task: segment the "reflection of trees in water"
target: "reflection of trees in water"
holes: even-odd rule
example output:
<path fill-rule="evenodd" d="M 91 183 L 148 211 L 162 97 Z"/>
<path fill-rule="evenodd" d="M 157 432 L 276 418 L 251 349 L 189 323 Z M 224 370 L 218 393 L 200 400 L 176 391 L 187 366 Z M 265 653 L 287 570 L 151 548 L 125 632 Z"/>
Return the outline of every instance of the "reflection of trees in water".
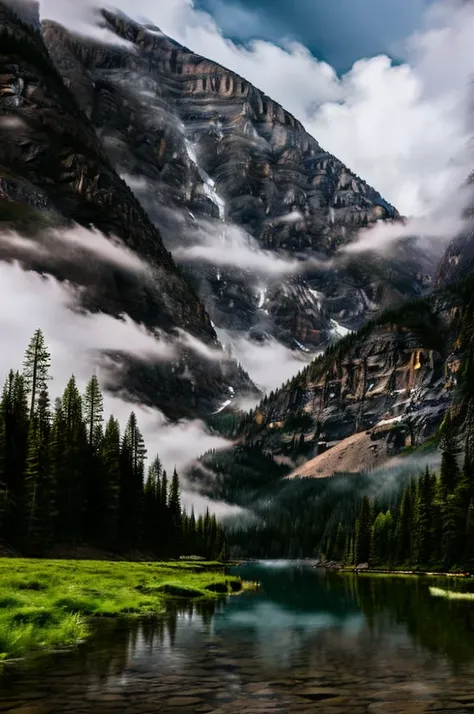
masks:
<path fill-rule="evenodd" d="M 190 621 L 199 618 L 205 632 L 209 633 L 212 619 L 217 609 L 223 605 L 215 601 L 204 601 L 200 602 L 186 601 L 167 602 L 166 612 L 159 618 L 142 619 L 129 624 L 128 630 L 129 634 L 128 646 L 132 654 L 136 651 L 137 647 L 145 644 L 151 652 L 156 645 L 166 645 L 175 647 L 180 618 L 184 618 Z"/>
<path fill-rule="evenodd" d="M 166 612 L 157 618 L 103 621 L 95 624 L 96 631 L 92 638 L 72 656 L 71 664 L 91 681 L 92 677 L 99 683 L 103 683 L 124 671 L 138 651 L 151 654 L 153 650 L 161 646 L 175 647 L 180 618 L 184 617 L 190 620 L 199 620 L 205 633 L 209 632 L 213 616 L 225 604 L 214 601 L 192 602 L 176 601 L 167 604 Z M 57 660 L 58 670 L 64 668 L 65 662 L 64 652 Z M 49 658 L 48 670 L 53 666 Z"/>
<path fill-rule="evenodd" d="M 372 631 L 375 631 L 381 615 L 387 615 L 391 624 L 402 625 L 415 643 L 435 654 L 445 655 L 456 665 L 474 660 L 474 604 L 469 602 L 455 601 L 432 597 L 429 592 L 429 587 L 438 583 L 433 579 L 410 577 L 404 578 L 374 577 L 364 576 L 342 576 L 344 580 L 351 581 L 356 589 L 360 606 Z"/>
<path fill-rule="evenodd" d="M 61 686 L 66 693 L 69 681 L 75 689 L 80 684 L 86 689 L 101 689 L 105 691 L 120 682 L 124 672 L 132 673 L 144 666 L 144 661 L 162 655 L 165 659 L 170 648 L 174 647 L 177 639 L 180 619 L 185 618 L 196 623 L 196 639 L 200 641 L 202 629 L 205 634 L 209 632 L 214 614 L 225 606 L 225 602 L 213 601 L 197 602 L 175 601 L 167 604 L 166 612 L 161 617 L 122 620 L 105 618 L 91 622 L 93 633 L 87 641 L 72 652 L 61 652 L 51 653 L 29 662 L 27 668 L 8 666 L 1 675 L 2 696 L 8 692 L 12 699 L 22 701 L 25 691 L 49 689 L 57 676 Z"/>

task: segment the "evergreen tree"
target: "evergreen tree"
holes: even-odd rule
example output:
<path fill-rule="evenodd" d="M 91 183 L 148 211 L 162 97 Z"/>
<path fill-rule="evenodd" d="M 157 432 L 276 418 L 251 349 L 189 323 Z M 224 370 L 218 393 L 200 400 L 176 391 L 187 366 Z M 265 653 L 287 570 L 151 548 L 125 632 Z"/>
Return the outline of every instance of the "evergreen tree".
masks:
<path fill-rule="evenodd" d="M 50 378 L 49 371 L 51 364 L 50 355 L 46 346 L 44 336 L 40 328 L 34 332 L 25 354 L 23 369 L 23 375 L 26 389 L 30 397 L 29 412 L 30 420 L 33 416 L 37 398 L 41 391 L 47 389 L 47 383 Z"/>
<path fill-rule="evenodd" d="M 54 438 L 52 446 L 54 453 L 53 469 L 56 477 L 57 507 L 58 512 L 57 523 L 57 534 L 59 539 L 70 542 L 82 541 L 84 534 L 84 520 L 86 507 L 87 487 L 86 463 L 87 447 L 87 438 L 85 425 L 82 416 L 82 400 L 76 384 L 75 377 L 72 376 L 67 385 L 60 404 L 56 408 L 53 429 Z"/>
<path fill-rule="evenodd" d="M 180 497 L 179 477 L 175 468 L 173 472 L 170 488 L 168 508 L 169 510 L 169 519 L 171 531 L 170 535 L 173 552 L 175 554 L 181 553 L 182 541 L 182 515 Z"/>
<path fill-rule="evenodd" d="M 457 438 L 456 431 L 451 412 L 449 409 L 441 426 L 441 445 L 442 455 L 440 473 L 440 498 L 444 503 L 447 499 L 448 495 L 452 494 L 459 479 L 460 471 L 458 461 L 459 448 L 457 442 Z"/>
<path fill-rule="evenodd" d="M 390 561 L 391 553 L 391 542 L 392 520 L 391 512 L 387 511 L 386 513 L 380 512 L 375 520 L 371 530 L 370 561 L 372 565 L 385 565 Z"/>
<path fill-rule="evenodd" d="M 23 487 L 27 450 L 28 428 L 29 430 L 27 398 L 23 377 L 17 372 L 10 371 L 5 384 L 0 405 L 0 412 L 3 418 L 3 441 L 4 451 L 2 459 L 3 469 L 3 497 L 4 507 L 3 526 L 11 542 L 16 545 L 21 545 L 23 518 L 22 514 L 23 496 Z"/>
<path fill-rule="evenodd" d="M 97 496 L 99 503 L 97 513 L 102 513 L 102 524 L 100 542 L 107 547 L 116 547 L 119 534 L 119 501 L 121 472 L 120 449 L 120 429 L 118 421 L 111 416 L 107 422 L 104 437 L 101 441 L 99 458 L 101 475 L 99 481 L 99 487 Z"/>
<path fill-rule="evenodd" d="M 24 504 L 23 513 L 25 521 L 24 542 L 28 551 L 41 553 L 52 541 L 53 536 L 54 508 L 54 488 L 51 459 L 50 446 L 51 417 L 49 407 L 49 396 L 45 386 L 38 396 L 37 408 L 30 421 L 26 467 L 23 494 L 23 500 Z"/>
<path fill-rule="evenodd" d="M 427 468 L 417 484 L 413 519 L 414 523 L 413 534 L 413 556 L 416 563 L 428 564 L 431 550 L 432 512 L 432 505 L 434 498 L 433 487 L 430 470 Z"/>
<path fill-rule="evenodd" d="M 366 495 L 363 499 L 357 522 L 356 531 L 356 544 L 355 542 L 356 560 L 357 564 L 368 562 L 370 554 L 371 528 L 371 507 L 369 498 Z"/>
<path fill-rule="evenodd" d="M 161 550 L 167 557 L 172 551 L 171 535 L 170 531 L 171 527 L 168 506 L 168 479 L 166 470 L 164 470 L 161 479 L 160 502 L 160 520 L 161 526 L 160 530 L 161 534 Z"/>
<path fill-rule="evenodd" d="M 148 470 L 147 478 L 144 490 L 143 523 L 143 544 L 144 548 L 149 549 L 156 550 L 158 543 L 158 532 L 159 527 L 158 514 L 158 504 L 160 496 L 159 487 L 159 480 L 157 481 L 156 469 L 152 465 Z"/>
<path fill-rule="evenodd" d="M 153 523 L 150 521 L 148 538 L 150 538 L 150 542 L 147 540 L 144 542 L 156 552 L 162 552 L 163 548 L 163 544 L 165 537 L 164 527 L 166 518 L 166 503 L 162 503 L 163 494 L 162 493 L 162 478 L 163 470 L 161 462 L 157 455 L 152 462 L 148 470 L 148 478 L 153 480 L 155 485 L 155 493 L 154 506 Z"/>
<path fill-rule="evenodd" d="M 103 410 L 103 398 L 97 377 L 94 374 L 88 382 L 83 399 L 83 408 L 84 418 L 87 430 L 87 438 L 90 449 L 99 448 L 102 436 Z"/>
<path fill-rule="evenodd" d="M 106 506 L 105 499 L 107 495 L 107 484 L 102 482 L 106 475 L 101 463 L 100 453 L 103 437 L 103 399 L 97 376 L 92 376 L 88 383 L 82 400 L 83 416 L 87 437 L 87 449 L 85 454 L 87 475 L 86 486 L 86 509 L 85 530 L 87 538 L 95 542 L 100 542 L 103 535 L 102 522 L 104 510 Z"/>
<path fill-rule="evenodd" d="M 121 477 L 120 500 L 120 535 L 122 542 L 132 548 L 139 547 L 142 520 L 144 474 L 144 463 L 146 451 L 144 445 L 143 438 L 137 424 L 136 416 L 133 412 L 129 418 L 122 443 L 121 454 Z"/>
<path fill-rule="evenodd" d="M 398 514 L 395 532 L 395 561 L 400 564 L 406 563 L 411 558 L 411 536 L 412 510 L 411 489 L 408 487 L 404 489 Z"/>

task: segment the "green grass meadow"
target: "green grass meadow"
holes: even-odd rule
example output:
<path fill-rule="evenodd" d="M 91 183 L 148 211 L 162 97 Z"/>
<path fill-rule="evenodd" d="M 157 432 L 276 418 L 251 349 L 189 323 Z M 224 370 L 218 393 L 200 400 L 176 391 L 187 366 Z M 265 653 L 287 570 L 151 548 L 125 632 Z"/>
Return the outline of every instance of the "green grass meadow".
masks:
<path fill-rule="evenodd" d="M 166 600 L 172 598 L 213 598 L 242 590 L 242 583 L 239 578 L 224 575 L 222 567 L 210 563 L 164 562 L 129 562 L 46 560 L 0 558 L 0 660 L 20 657 L 36 650 L 75 646 L 86 638 L 93 627 L 93 617 L 154 617 L 164 612 Z"/>

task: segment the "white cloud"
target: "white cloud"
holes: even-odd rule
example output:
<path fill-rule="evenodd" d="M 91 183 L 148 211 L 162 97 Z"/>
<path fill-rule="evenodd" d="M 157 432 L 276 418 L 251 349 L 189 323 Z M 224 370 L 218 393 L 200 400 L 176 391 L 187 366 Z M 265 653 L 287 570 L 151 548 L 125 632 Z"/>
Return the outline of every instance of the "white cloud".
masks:
<path fill-rule="evenodd" d="M 71 228 L 42 232 L 44 233 L 33 239 L 22 236 L 14 232 L 0 232 L 0 244 L 6 246 L 15 251 L 29 255 L 39 255 L 51 258 L 55 260 L 59 257 L 70 257 L 77 260 L 80 253 L 85 253 L 85 258 L 89 261 L 91 252 L 103 262 L 113 264 L 126 269 L 138 272 L 149 272 L 149 266 L 130 250 L 117 238 L 113 236 L 107 238 L 97 230 L 93 229 L 90 230 L 78 225 Z"/>
<path fill-rule="evenodd" d="M 133 252 L 129 249 L 115 236 L 106 237 L 96 229 L 89 230 L 78 225 L 73 228 L 66 230 L 54 231 L 51 236 L 48 242 L 51 250 L 57 251 L 57 246 L 52 244 L 56 241 L 64 243 L 64 247 L 74 247 L 78 249 L 93 253 L 106 262 L 115 264 L 121 267 L 140 272 L 148 272 L 150 267 Z"/>
<path fill-rule="evenodd" d="M 204 422 L 197 420 L 183 420 L 177 423 L 168 422 L 164 416 L 159 410 L 139 404 L 132 404 L 124 400 L 119 396 L 107 395 L 106 404 L 108 411 L 116 416 L 123 425 L 126 421 L 131 411 L 135 411 L 140 429 L 144 437 L 148 453 L 148 463 L 158 454 L 165 468 L 170 476 L 175 466 L 180 474 L 201 455 L 210 449 L 223 449 L 228 448 L 233 444 L 220 436 L 209 432 Z"/>
<path fill-rule="evenodd" d="M 316 60 L 304 46 L 293 42 L 281 47 L 262 41 L 251 42 L 247 47 L 240 47 L 224 37 L 213 19 L 206 13 L 196 10 L 192 0 L 170 0 L 158 3 L 146 0 L 119 0 L 120 9 L 138 19 L 147 18 L 181 43 L 237 72 L 260 88 L 300 119 L 320 143 L 376 188 L 405 215 L 428 215 L 446 191 L 460 184 L 471 165 L 466 119 L 470 92 L 470 79 L 474 69 L 474 54 L 471 47 L 474 28 L 474 9 L 472 3 L 449 0 L 438 4 L 427 13 L 423 30 L 407 42 L 404 51 L 408 63 L 397 67 L 385 55 L 361 60 L 344 76 L 339 79 L 331 66 Z M 76 27 L 90 20 L 90 3 L 78 3 L 74 0 L 42 0 L 42 14 Z"/>
<path fill-rule="evenodd" d="M 196 261 L 201 261 L 220 266 L 224 266 L 249 271 L 257 275 L 283 275 L 296 272 L 302 267 L 300 262 L 294 259 L 287 259 L 270 251 L 266 251 L 259 248 L 257 241 L 236 225 L 228 224 L 223 228 L 222 222 L 200 221 L 192 234 L 196 242 L 190 246 L 181 246 L 173 249 L 173 255 L 176 260 L 185 262 Z"/>
<path fill-rule="evenodd" d="M 89 314 L 75 310 L 78 295 L 73 287 L 57 281 L 51 277 L 43 277 L 36 273 L 23 270 L 19 265 L 0 263 L 0 329 L 5 338 L 0 353 L 0 378 L 4 378 L 10 368 L 21 367 L 24 351 L 33 332 L 39 327 L 43 330 L 47 342 L 54 357 L 54 379 L 52 386 L 54 397 L 63 389 L 67 380 L 74 371 L 82 387 L 95 370 L 102 371 L 105 378 L 108 364 L 101 359 L 101 353 L 106 351 L 129 354 L 152 361 L 170 360 L 175 356 L 174 346 L 152 335 L 142 326 L 135 323 L 127 316 L 117 319 L 102 313 Z"/>
<path fill-rule="evenodd" d="M 207 360 L 221 362 L 230 358 L 217 346 L 213 347 L 209 346 L 194 336 L 178 327 L 176 330 L 177 335 L 176 342 L 180 344 L 180 345 L 193 351 L 198 355 Z"/>
<path fill-rule="evenodd" d="M 276 389 L 306 366 L 316 355 L 297 352 L 289 349 L 271 337 L 262 343 L 249 339 L 241 334 L 217 328 L 216 330 L 222 343 L 229 346 L 233 356 L 243 367 L 248 373 L 256 386 L 266 392 Z M 246 400 L 245 406 L 254 405 L 253 400 Z"/>

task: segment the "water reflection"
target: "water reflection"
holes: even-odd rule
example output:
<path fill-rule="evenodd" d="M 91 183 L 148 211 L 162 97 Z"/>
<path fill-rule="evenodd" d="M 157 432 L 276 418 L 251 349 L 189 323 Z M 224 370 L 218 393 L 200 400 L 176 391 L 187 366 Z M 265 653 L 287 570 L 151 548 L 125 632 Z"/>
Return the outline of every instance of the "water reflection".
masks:
<path fill-rule="evenodd" d="M 262 581 L 262 592 L 239 595 L 219 602 L 176 604 L 158 621 L 101 621 L 92 640 L 72 654 L 57 653 L 32 664 L 9 667 L 0 681 L 0 711 L 14 711 L 23 705 L 29 714 L 45 714 L 68 711 L 77 714 L 123 711 L 140 714 L 156 712 L 315 712 L 385 712 L 472 711 L 474 707 L 474 604 L 430 597 L 428 586 L 434 580 L 358 577 L 281 565 L 277 567 L 254 565 L 241 570 L 245 578 Z"/>

